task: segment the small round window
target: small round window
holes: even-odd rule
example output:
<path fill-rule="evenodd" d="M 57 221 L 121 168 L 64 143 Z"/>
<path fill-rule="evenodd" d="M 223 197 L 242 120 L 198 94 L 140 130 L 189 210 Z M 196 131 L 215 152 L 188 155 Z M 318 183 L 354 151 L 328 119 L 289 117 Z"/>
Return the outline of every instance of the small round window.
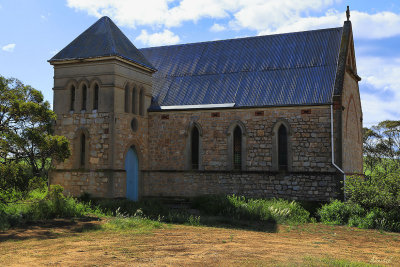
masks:
<path fill-rule="evenodd" d="M 131 122 L 131 127 L 132 131 L 137 131 L 138 127 L 138 122 L 136 118 L 133 118 Z"/>

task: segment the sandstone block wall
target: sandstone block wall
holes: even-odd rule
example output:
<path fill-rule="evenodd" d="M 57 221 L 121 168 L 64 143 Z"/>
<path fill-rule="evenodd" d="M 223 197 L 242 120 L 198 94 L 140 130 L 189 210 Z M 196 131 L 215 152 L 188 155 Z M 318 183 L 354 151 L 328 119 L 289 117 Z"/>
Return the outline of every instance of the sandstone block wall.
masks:
<path fill-rule="evenodd" d="M 247 151 L 246 162 L 246 170 L 253 171 L 272 171 L 273 151 L 273 129 L 277 122 L 284 121 L 290 126 L 290 149 L 289 153 L 292 163 L 292 171 L 299 171 L 324 172 L 335 171 L 331 163 L 330 116 L 330 106 L 317 107 L 270 108 L 252 109 L 237 109 L 171 112 L 150 112 L 149 117 L 149 153 L 151 157 L 149 161 L 149 170 L 186 170 L 185 163 L 188 152 L 185 148 L 189 133 L 187 129 L 191 122 L 195 122 L 201 127 L 202 157 L 203 170 L 228 170 L 228 129 L 231 124 L 240 121 L 246 128 Z M 262 112 L 264 115 L 255 115 L 256 112 Z M 213 117 L 214 113 L 219 113 L 219 117 Z M 304 114 L 303 110 L 307 110 L 308 114 Z"/>
<path fill-rule="evenodd" d="M 280 173 L 258 172 L 221 172 L 215 171 L 185 172 L 157 172 L 151 171 L 144 173 L 143 185 L 144 191 L 142 195 L 156 197 L 176 197 L 174 196 L 189 197 L 210 194 L 233 194 L 242 195 L 255 198 L 280 198 L 296 200 L 328 201 L 329 199 L 338 198 L 341 184 L 337 182 L 341 179 L 334 173 L 304 174 L 306 173 Z"/>
<path fill-rule="evenodd" d="M 362 114 L 358 83 L 348 70 L 345 74 L 344 84 L 344 88 L 342 96 L 342 104 L 344 108 L 342 112 L 342 136 L 343 166 L 342 166 L 345 173 L 352 174 L 363 174 L 363 164 L 362 151 L 363 147 L 362 124 Z"/>

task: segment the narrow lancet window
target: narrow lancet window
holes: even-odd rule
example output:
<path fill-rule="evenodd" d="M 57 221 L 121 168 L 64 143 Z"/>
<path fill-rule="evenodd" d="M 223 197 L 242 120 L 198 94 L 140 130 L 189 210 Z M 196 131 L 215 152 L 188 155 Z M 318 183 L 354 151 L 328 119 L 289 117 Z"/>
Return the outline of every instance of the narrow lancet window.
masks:
<path fill-rule="evenodd" d="M 139 113 L 142 117 L 144 114 L 144 90 L 142 89 L 140 90 L 139 103 L 140 101 L 139 108 Z"/>
<path fill-rule="evenodd" d="M 86 149 L 86 138 L 85 134 L 83 134 L 81 135 L 80 150 L 80 165 L 83 169 L 85 166 Z"/>
<path fill-rule="evenodd" d="M 70 110 L 72 111 L 74 110 L 75 102 L 75 88 L 73 85 L 70 90 Z"/>
<path fill-rule="evenodd" d="M 242 132 L 239 126 L 236 126 L 235 130 L 234 131 L 233 150 L 233 162 L 234 168 L 235 170 L 239 170 L 241 169 L 242 161 Z"/>
<path fill-rule="evenodd" d="M 86 85 L 83 85 L 82 90 L 82 110 L 86 110 L 87 100 L 87 89 Z"/>
<path fill-rule="evenodd" d="M 134 87 L 132 91 L 132 113 L 135 114 L 136 114 L 136 87 Z"/>
<path fill-rule="evenodd" d="M 288 139 L 286 126 L 282 125 L 279 127 L 278 134 L 278 161 L 279 169 L 282 170 L 287 170 L 288 168 Z"/>
<path fill-rule="evenodd" d="M 199 168 L 199 131 L 197 127 L 193 127 L 191 135 L 191 161 L 192 169 L 194 170 L 198 170 Z"/>
<path fill-rule="evenodd" d="M 130 92 L 128 85 L 126 85 L 125 88 L 125 112 L 128 113 L 129 111 L 129 90 Z"/>
<path fill-rule="evenodd" d="M 93 110 L 97 110 L 98 109 L 99 93 L 99 87 L 96 83 L 95 85 L 94 92 Z"/>

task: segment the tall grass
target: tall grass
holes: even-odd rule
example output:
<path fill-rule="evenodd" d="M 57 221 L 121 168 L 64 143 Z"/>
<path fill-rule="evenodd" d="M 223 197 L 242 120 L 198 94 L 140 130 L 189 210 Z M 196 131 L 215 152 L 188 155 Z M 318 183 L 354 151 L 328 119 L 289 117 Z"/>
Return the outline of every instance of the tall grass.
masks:
<path fill-rule="evenodd" d="M 310 220 L 310 213 L 306 210 L 298 203 L 294 201 L 290 201 L 279 199 L 258 199 L 246 198 L 242 196 L 229 195 L 227 196 L 203 196 L 194 199 L 194 207 L 199 209 L 203 212 L 213 215 L 219 215 L 231 217 L 240 220 L 249 220 L 272 221 L 277 223 L 290 224 L 305 223 Z"/>
<path fill-rule="evenodd" d="M 41 220 L 57 218 L 63 218 L 82 217 L 92 215 L 100 216 L 104 215 L 100 210 L 85 203 L 79 202 L 75 199 L 71 197 L 65 197 L 62 193 L 63 190 L 61 186 L 51 186 L 50 191 L 44 196 L 38 192 L 34 193 L 29 201 L 23 201 L 5 204 L 0 204 L 0 230 L 5 230 L 11 227 L 25 224 L 31 222 Z"/>

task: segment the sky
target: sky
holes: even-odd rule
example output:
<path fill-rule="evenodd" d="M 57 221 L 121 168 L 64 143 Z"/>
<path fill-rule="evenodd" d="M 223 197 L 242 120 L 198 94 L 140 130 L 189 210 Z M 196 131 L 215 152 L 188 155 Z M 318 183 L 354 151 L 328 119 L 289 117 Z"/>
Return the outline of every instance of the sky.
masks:
<path fill-rule="evenodd" d="M 400 1 L 396 0 L 230 0 L 50 0 L 0 0 L 0 75 L 7 77 L 14 77 L 42 91 L 46 99 L 52 104 L 53 68 L 47 61 L 70 42 L 104 15 L 109 16 L 133 43 L 138 48 L 154 46 L 197 42 L 318 29 L 344 26 L 346 5 L 350 6 L 354 38 L 357 68 L 358 73 L 362 80 L 359 84 L 364 118 L 364 126 L 369 127 L 387 119 L 400 120 Z"/>

